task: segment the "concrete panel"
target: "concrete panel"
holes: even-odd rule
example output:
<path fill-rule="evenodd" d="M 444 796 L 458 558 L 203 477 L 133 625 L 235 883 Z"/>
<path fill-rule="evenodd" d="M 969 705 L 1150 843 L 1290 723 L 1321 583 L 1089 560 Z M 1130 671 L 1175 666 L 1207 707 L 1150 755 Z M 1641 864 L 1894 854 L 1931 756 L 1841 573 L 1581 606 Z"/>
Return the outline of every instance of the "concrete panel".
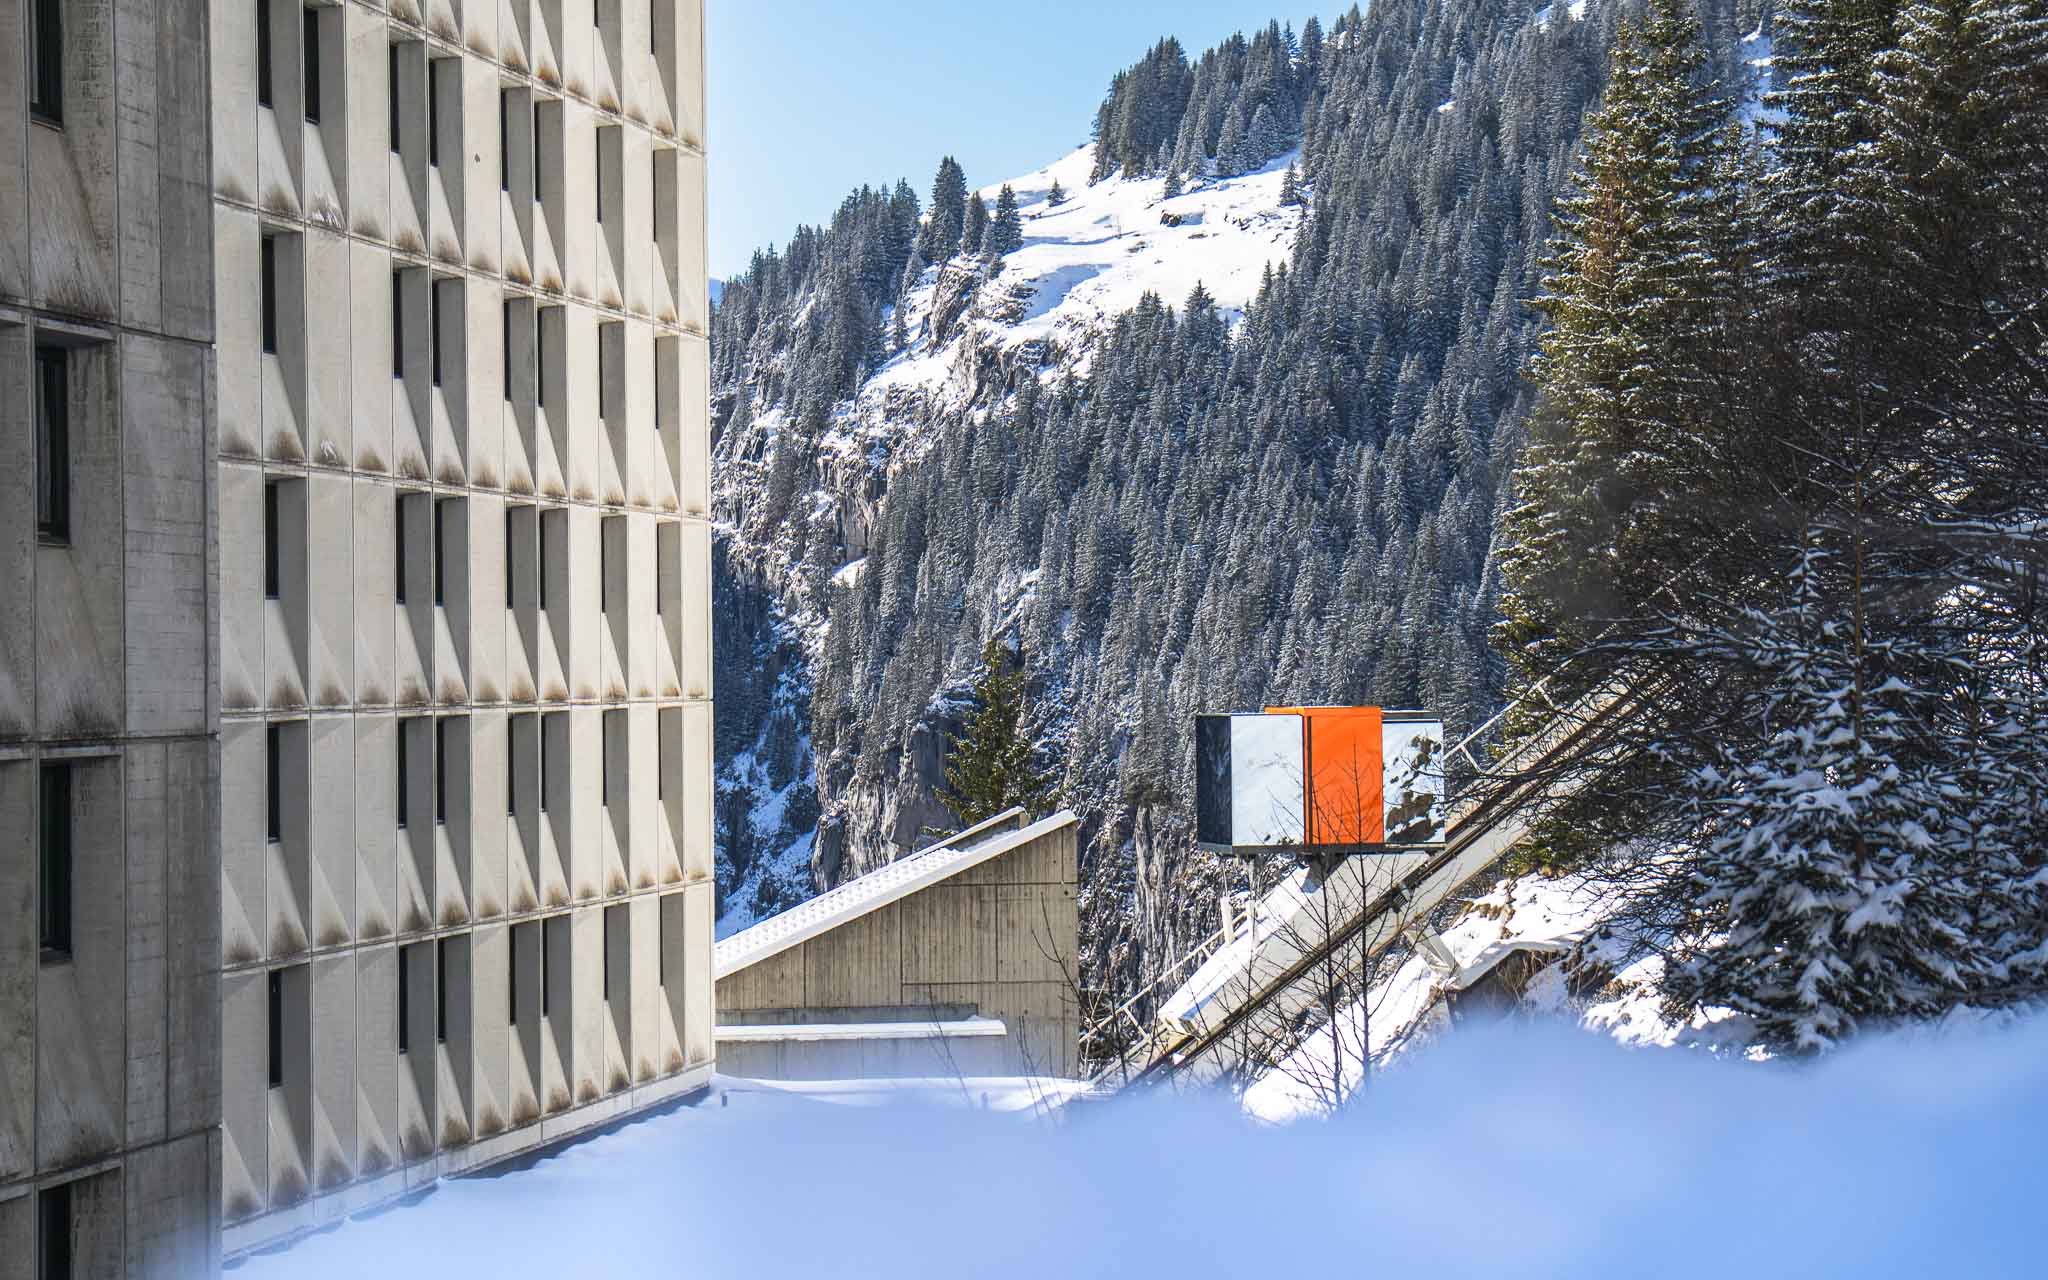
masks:
<path fill-rule="evenodd" d="M 123 433 L 124 468 L 120 488 L 126 532 L 123 599 L 128 729 L 138 733 L 206 733 L 210 673 L 208 569 L 211 462 L 207 447 L 206 354 L 200 347 L 130 334 L 121 343 L 121 395 L 131 429 Z"/>
<path fill-rule="evenodd" d="M 810 941 L 804 945 L 806 1006 L 833 1007 L 893 1003 L 901 999 L 902 914 L 894 908 L 883 908 Z"/>
<path fill-rule="evenodd" d="M 809 1003 L 804 982 L 806 969 L 804 948 L 800 946 L 779 953 L 717 982 L 717 1007 L 719 1012 L 797 1007 Z"/>
<path fill-rule="evenodd" d="M 996 972 L 997 937 L 994 887 L 942 883 L 904 899 L 898 907 L 903 917 L 902 981 L 922 983 L 973 982 Z"/>
<path fill-rule="evenodd" d="M 33 807 L 35 765 L 25 761 L 0 761 L 0 1179 L 10 1179 L 32 1170 L 34 1155 L 35 1050 L 37 965 L 38 961 Z"/>
<path fill-rule="evenodd" d="M 108 342 L 69 347 L 69 436 L 71 448 L 71 534 L 68 544 L 36 547 L 35 610 L 39 659 L 36 665 L 37 733 L 51 740 L 102 738 L 119 733 L 126 719 L 123 592 L 126 580 L 123 481 L 127 469 L 119 407 L 118 347 Z"/>
<path fill-rule="evenodd" d="M 26 466 L 0 467 L 0 597 L 12 600 L 34 600 L 37 556 L 33 469 Z M 31 608 L 0 609 L 0 741 L 27 739 L 32 734 L 37 657 L 37 621 Z M 29 404 L 31 348 L 28 326 L 0 324 L 0 405 L 19 406 Z M 8 458 L 25 458 L 33 455 L 32 420 L 27 412 L 0 412 L 0 447 Z"/>

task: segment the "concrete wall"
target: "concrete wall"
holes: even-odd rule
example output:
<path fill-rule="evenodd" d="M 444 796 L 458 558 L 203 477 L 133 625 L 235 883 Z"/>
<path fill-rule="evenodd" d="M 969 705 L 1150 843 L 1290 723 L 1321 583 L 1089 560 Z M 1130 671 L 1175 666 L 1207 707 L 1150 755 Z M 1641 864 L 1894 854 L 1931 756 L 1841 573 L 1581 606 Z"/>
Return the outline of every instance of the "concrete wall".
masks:
<path fill-rule="evenodd" d="M 202 1277 L 217 1268 L 219 1145 L 217 666 L 213 638 L 212 267 L 207 171 L 205 6 L 196 0 L 68 0 L 63 6 L 62 117 L 31 119 L 22 0 L 0 0 L 0 894 L 0 1277 L 30 1275 L 41 1247 L 39 1203 L 68 1203 L 74 1275 Z M 66 352 L 71 514 L 69 536 L 47 540 L 37 533 L 31 373 L 38 345 Z M 43 952 L 40 906 L 62 888 L 43 876 L 41 775 L 61 768 L 70 774 L 70 951 Z"/>
<path fill-rule="evenodd" d="M 294 0 L 236 0 L 211 6 L 211 203 L 217 297 L 222 729 L 223 1206 L 231 1255 L 700 1085 L 711 1071 L 710 687 L 701 0 L 317 3 L 319 94 L 309 103 L 303 8 Z M 265 597 L 265 487 L 277 491 L 279 592 Z M 271 13 L 271 104 L 259 104 L 255 3 Z M 280 1083 L 268 1076 L 274 973 L 286 1043 Z M 264 242 L 276 263 L 271 346 L 265 345 Z M 269 812 L 273 741 L 280 780 L 275 840 Z"/>
<path fill-rule="evenodd" d="M 1076 827 L 1069 824 L 718 980 L 717 1019 L 721 1025 L 953 1018 L 969 1011 L 1007 1024 L 1001 1054 L 991 1059 L 984 1044 L 960 1041 L 949 1064 L 960 1074 L 1072 1075 L 1078 1068 L 1079 1011 L 1072 984 L 1077 950 Z M 788 1042 L 728 1044 L 721 1049 L 721 1070 L 734 1075 L 797 1078 L 931 1073 L 935 1050 L 912 1042 L 882 1041 L 867 1045 Z"/>

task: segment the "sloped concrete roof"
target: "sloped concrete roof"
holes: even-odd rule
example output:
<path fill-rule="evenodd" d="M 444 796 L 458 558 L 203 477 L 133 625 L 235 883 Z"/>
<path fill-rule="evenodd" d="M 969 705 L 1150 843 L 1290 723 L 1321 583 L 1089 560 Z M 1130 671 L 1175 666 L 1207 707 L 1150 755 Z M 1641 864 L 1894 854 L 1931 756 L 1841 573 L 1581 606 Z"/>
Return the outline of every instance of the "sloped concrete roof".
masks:
<path fill-rule="evenodd" d="M 1021 810 L 1012 810 L 971 828 L 945 841 L 886 865 L 716 943 L 714 951 L 714 976 L 722 979 L 889 904 L 1078 821 L 1072 811 L 1064 811 L 1014 830 L 996 830 L 997 825 L 1020 818 Z"/>

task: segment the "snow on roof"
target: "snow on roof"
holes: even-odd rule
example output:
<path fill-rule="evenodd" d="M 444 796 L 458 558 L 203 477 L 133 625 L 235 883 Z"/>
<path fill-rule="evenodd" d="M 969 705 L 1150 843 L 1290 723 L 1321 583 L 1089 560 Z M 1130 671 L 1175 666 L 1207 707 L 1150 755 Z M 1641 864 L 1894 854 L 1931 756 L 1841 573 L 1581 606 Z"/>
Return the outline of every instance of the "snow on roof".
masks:
<path fill-rule="evenodd" d="M 714 974 L 719 980 L 857 918 L 1078 821 L 1075 814 L 1067 810 L 1014 830 L 996 831 L 996 826 L 1022 811 L 1012 810 L 929 848 L 900 859 L 718 942 L 714 950 Z"/>
<path fill-rule="evenodd" d="M 721 1042 L 798 1042 L 973 1038 L 1003 1036 L 1007 1034 L 1006 1024 L 998 1019 L 977 1016 L 960 1020 L 781 1024 L 721 1024 L 715 1028 L 715 1038 Z"/>

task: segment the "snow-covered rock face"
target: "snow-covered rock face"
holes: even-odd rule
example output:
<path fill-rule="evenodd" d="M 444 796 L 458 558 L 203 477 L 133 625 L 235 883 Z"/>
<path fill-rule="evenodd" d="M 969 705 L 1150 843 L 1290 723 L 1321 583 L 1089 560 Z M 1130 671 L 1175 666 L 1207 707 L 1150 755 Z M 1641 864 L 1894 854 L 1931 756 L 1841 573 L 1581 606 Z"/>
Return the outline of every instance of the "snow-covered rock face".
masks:
<path fill-rule="evenodd" d="M 1279 202 L 1286 169 L 1299 158 L 1291 152 L 1258 171 L 1234 178 L 1193 180 L 1180 195 L 1167 198 L 1164 178 L 1113 178 L 1088 186 L 1094 147 L 1085 146 L 1044 168 L 1010 181 L 1024 219 L 1025 245 L 1003 258 L 999 271 L 984 279 L 964 322 L 933 325 L 935 319 L 946 321 L 944 271 L 933 267 L 903 305 L 912 346 L 875 374 L 861 395 L 863 405 L 903 387 L 937 388 L 956 398 L 974 391 L 959 357 L 977 348 L 1055 351 L 1085 369 L 1089 339 L 1151 292 L 1177 307 L 1199 283 L 1233 320 L 1256 295 L 1267 269 L 1286 258 L 1303 211 Z M 1056 206 L 1049 198 L 1056 182 L 1066 197 Z M 993 205 L 1003 183 L 980 193 Z"/>
<path fill-rule="evenodd" d="M 785 410 L 772 406 L 717 440 L 714 500 L 726 549 L 773 596 L 779 639 L 795 650 L 747 655 L 722 646 L 720 661 L 751 661 L 776 668 L 769 723 L 720 770 L 721 824 L 745 834 L 721 842 L 722 935 L 916 847 L 948 817 L 929 800 L 943 783 L 939 743 L 948 722 L 940 711 L 888 781 L 863 782 L 821 760 L 816 783 L 767 766 L 770 757 L 810 759 L 809 741 L 770 751 L 770 736 L 791 734 L 810 691 L 801 666 L 821 653 L 826 624 L 810 572 L 846 587 L 857 584 L 891 472 L 928 445 L 920 429 L 931 410 L 994 405 L 1027 378 L 1048 379 L 1086 371 L 1094 339 L 1151 293 L 1177 308 L 1199 284 L 1234 323 L 1290 249 L 1305 210 L 1280 203 L 1291 153 L 1256 171 L 1229 179 L 1191 179 L 1183 193 L 1168 198 L 1164 178 L 1113 178 L 1089 185 L 1094 148 L 1085 146 L 1043 168 L 1010 181 L 1023 219 L 1024 244 L 994 264 L 966 256 L 928 267 L 902 303 L 901 327 L 908 340 L 837 409 L 797 480 L 791 520 L 776 519 L 760 499 L 761 467 L 794 440 Z M 991 206 L 1005 183 L 981 192 Z M 823 810 L 816 831 L 806 820 Z"/>

